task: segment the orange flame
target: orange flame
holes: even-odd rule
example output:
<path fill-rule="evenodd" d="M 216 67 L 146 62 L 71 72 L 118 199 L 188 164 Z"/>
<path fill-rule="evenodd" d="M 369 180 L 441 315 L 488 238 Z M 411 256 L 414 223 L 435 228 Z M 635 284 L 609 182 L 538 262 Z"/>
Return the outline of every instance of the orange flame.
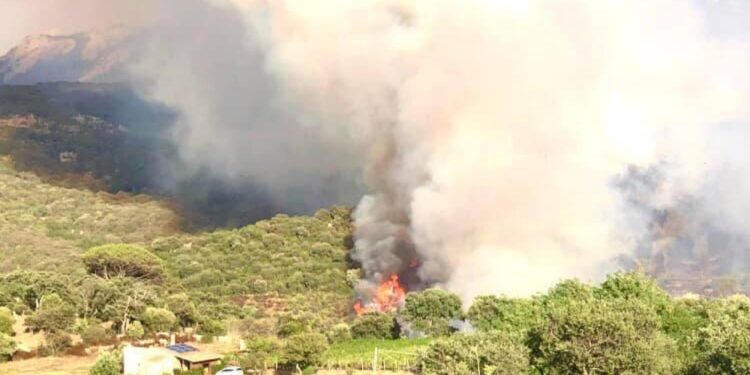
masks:
<path fill-rule="evenodd" d="M 400 282 L 397 274 L 392 274 L 389 279 L 382 282 L 377 289 L 373 301 L 365 307 L 361 301 L 357 301 L 353 307 L 358 316 L 366 312 L 371 311 L 387 312 L 392 311 L 400 307 L 403 303 L 405 299 L 406 291 Z"/>

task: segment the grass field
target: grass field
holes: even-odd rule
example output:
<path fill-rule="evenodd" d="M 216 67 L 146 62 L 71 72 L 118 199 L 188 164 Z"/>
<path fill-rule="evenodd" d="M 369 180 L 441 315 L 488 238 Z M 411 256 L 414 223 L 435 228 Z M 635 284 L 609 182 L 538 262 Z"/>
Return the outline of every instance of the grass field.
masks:
<path fill-rule="evenodd" d="M 332 345 L 324 355 L 323 362 L 325 368 L 333 368 L 372 369 L 374 358 L 377 358 L 377 368 L 389 370 L 407 370 L 413 368 L 417 361 L 419 351 L 427 347 L 430 343 L 430 339 L 402 339 L 400 340 L 356 340 Z M 374 355 L 377 349 L 377 357 Z"/>

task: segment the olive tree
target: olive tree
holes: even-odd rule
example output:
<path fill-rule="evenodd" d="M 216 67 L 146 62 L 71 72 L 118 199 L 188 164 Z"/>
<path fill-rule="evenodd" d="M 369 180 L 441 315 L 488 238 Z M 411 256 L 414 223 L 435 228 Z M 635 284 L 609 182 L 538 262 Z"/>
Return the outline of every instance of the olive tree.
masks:
<path fill-rule="evenodd" d="M 15 324 L 15 319 L 10 309 L 4 307 L 0 307 L 0 334 L 4 334 L 12 336 L 14 333 L 13 328 L 14 322 Z"/>
<path fill-rule="evenodd" d="M 541 322 L 529 332 L 529 344 L 535 366 L 543 372 L 549 374 L 673 374 L 680 365 L 673 362 L 676 351 L 676 344 L 660 330 L 660 320 L 655 310 L 643 301 L 623 299 L 600 299 L 574 284 L 563 285 L 564 293 L 550 293 L 544 303 Z"/>
<path fill-rule="evenodd" d="M 691 364 L 690 372 L 694 374 L 746 374 L 750 373 L 750 325 L 750 299 L 744 296 L 736 296 L 715 303 L 714 308 L 709 311 L 710 320 L 707 326 L 700 328 L 694 333 L 693 342 L 697 355 L 695 362 Z"/>
<path fill-rule="evenodd" d="M 141 316 L 141 320 L 146 329 L 150 332 L 167 332 L 173 329 L 177 322 L 176 316 L 170 311 L 166 309 L 160 308 L 147 307 L 145 311 Z"/>
<path fill-rule="evenodd" d="M 434 341 L 420 357 L 421 370 L 424 375 L 515 375 L 528 374 L 530 369 L 528 348 L 523 344 L 523 336 L 518 334 L 505 331 L 496 331 L 471 334 L 460 334 Z"/>
<path fill-rule="evenodd" d="M 305 333 L 289 337 L 286 342 L 283 349 L 283 361 L 289 366 L 298 367 L 302 369 L 312 366 L 320 364 L 323 354 L 328 348 L 327 338 L 323 335 L 318 333 Z"/>
<path fill-rule="evenodd" d="M 452 330 L 450 326 L 450 321 L 462 318 L 462 304 L 460 298 L 456 295 L 437 288 L 433 288 L 421 292 L 409 293 L 406 298 L 404 306 L 400 313 L 402 319 L 411 326 L 410 328 L 432 336 L 437 336 L 449 334 Z"/>

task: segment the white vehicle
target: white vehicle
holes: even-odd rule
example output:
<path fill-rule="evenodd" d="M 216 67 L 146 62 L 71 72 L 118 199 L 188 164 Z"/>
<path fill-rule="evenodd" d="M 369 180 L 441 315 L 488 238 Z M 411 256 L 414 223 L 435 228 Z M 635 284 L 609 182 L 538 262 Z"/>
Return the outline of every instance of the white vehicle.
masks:
<path fill-rule="evenodd" d="M 223 369 L 217 372 L 216 371 L 216 375 L 244 375 L 244 374 L 243 370 L 239 367 L 234 366 L 230 366 Z"/>

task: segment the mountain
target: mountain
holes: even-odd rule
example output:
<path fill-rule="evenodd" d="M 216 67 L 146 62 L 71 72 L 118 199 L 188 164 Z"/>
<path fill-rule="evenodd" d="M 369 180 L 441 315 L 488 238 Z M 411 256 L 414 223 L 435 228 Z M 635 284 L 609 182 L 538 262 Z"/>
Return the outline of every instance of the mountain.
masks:
<path fill-rule="evenodd" d="M 123 27 L 105 30 L 86 32 L 69 35 L 36 35 L 26 37 L 22 42 L 0 58 L 0 83 L 11 84 L 33 84 L 41 82 L 70 81 L 85 82 L 111 82 L 123 80 L 128 75 L 124 63 L 135 56 L 141 43 L 141 34 Z"/>

